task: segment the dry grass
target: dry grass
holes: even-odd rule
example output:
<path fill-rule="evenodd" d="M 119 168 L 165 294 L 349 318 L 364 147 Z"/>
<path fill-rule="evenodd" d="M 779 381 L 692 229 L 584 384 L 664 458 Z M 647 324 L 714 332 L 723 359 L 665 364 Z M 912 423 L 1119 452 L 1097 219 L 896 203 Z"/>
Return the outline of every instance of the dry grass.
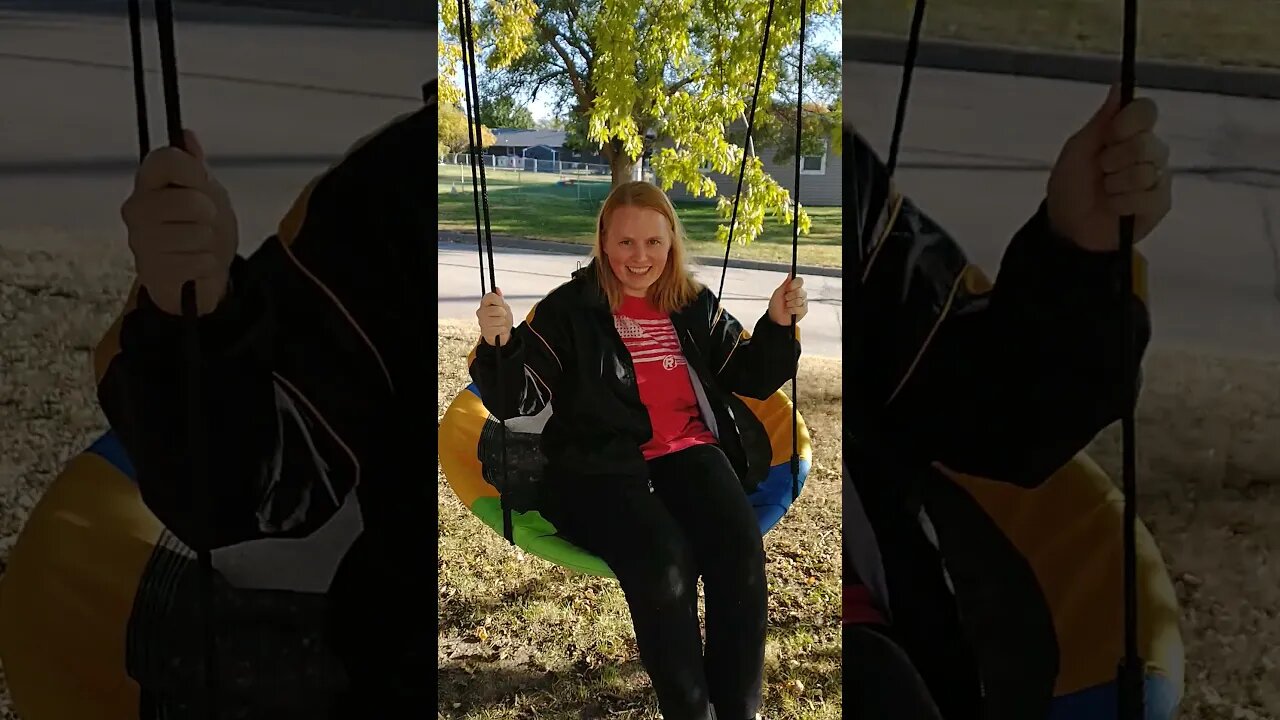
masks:
<path fill-rule="evenodd" d="M 439 473 L 439 712 L 441 718 L 654 718 L 657 710 L 648 679 L 640 665 L 625 601 L 615 581 L 576 575 L 513 549 L 463 507 Z M 841 395 L 839 362 L 804 359 L 801 365 L 802 408 L 814 440 L 814 460 L 804 494 L 766 539 L 770 629 L 766 654 L 765 717 L 815 720 L 840 717 L 839 635 L 840 587 L 839 403 Z M 471 325 L 439 321 L 439 415 L 469 381 L 464 360 L 476 337 Z"/>
<path fill-rule="evenodd" d="M 1280 719 L 1280 694 L 1274 681 L 1280 661 L 1280 427 L 1280 362 L 1156 351 L 1149 356 L 1140 418 L 1141 512 L 1160 542 L 1184 603 L 1184 631 L 1188 652 L 1188 693 L 1183 720 Z M 636 657 L 625 608 L 613 583 L 568 575 L 533 558 L 521 559 L 473 519 L 447 491 L 440 493 L 440 716 L 451 718 L 652 716 L 651 694 Z M 0 563 L 4 560 L 32 506 L 68 458 L 82 449 L 104 426 L 93 396 L 88 350 L 108 325 L 127 287 L 129 264 L 122 248 L 75 242 L 53 231 L 32 231 L 0 238 L 0 497 Z M 767 699 L 767 717 L 837 717 L 836 705 L 817 702 L 839 697 L 839 646 L 835 632 L 838 557 L 834 383 L 835 366 L 805 365 L 806 412 L 816 435 L 818 459 L 807 495 L 769 537 L 770 576 L 773 580 Z M 441 330 L 440 349 L 455 360 L 441 369 L 441 401 L 446 402 L 466 381 L 459 361 L 470 336 L 457 326 Z M 1116 432 L 1107 432 L 1093 446 L 1108 470 L 1116 471 Z M 0 684 L 0 719 L 13 718 Z M 828 386 L 825 400 L 814 392 Z"/>
<path fill-rule="evenodd" d="M 1280 359 L 1214 357 L 1173 351 L 1152 353 L 1145 365 L 1145 388 L 1137 419 L 1138 447 L 1139 513 L 1155 535 L 1173 577 L 1183 611 L 1183 635 L 1188 662 L 1184 720 L 1280 719 L 1280 548 L 1280 382 Z M 1120 478 L 1119 427 L 1109 429 L 1094 442 L 1091 451 L 1113 477 Z"/>

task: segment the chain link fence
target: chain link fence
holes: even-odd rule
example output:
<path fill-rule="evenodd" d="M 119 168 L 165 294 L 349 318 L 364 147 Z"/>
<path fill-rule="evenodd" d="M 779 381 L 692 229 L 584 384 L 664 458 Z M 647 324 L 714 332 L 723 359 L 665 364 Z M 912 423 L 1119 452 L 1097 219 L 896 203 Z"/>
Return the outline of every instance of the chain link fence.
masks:
<path fill-rule="evenodd" d="M 601 201 L 612 188 L 612 174 L 610 166 L 604 164 L 551 160 L 514 156 L 485 154 L 480 157 L 485 167 L 486 183 L 491 190 L 520 193 L 537 193 L 586 201 Z M 470 157 L 467 153 L 444 153 L 439 156 L 438 183 L 440 192 L 472 192 Z M 643 174 L 645 180 L 653 181 L 653 173 L 646 167 Z"/>
<path fill-rule="evenodd" d="M 611 178 L 611 169 L 608 165 L 578 162 L 572 162 L 515 156 L 485 154 L 481 156 L 486 168 L 507 169 L 533 173 L 555 174 L 585 178 L 583 179 Z M 470 169 L 470 156 L 465 153 L 447 153 L 440 156 L 441 165 L 456 166 L 469 175 Z"/>

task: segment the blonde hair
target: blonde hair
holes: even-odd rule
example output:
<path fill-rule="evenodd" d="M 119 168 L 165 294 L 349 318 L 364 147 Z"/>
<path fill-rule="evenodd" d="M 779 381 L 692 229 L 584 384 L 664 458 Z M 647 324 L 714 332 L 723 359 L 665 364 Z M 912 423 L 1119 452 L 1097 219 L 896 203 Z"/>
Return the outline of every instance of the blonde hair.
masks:
<path fill-rule="evenodd" d="M 620 207 L 635 207 L 656 210 L 667 219 L 671 240 L 666 264 L 660 276 L 648 289 L 648 298 L 659 312 L 673 313 L 695 300 L 703 285 L 694 279 L 685 261 L 685 232 L 672 203 L 665 193 L 654 184 L 643 181 L 631 181 L 620 185 L 613 189 L 603 203 L 597 218 L 595 241 L 592 254 L 600 267 L 596 273 L 601 290 L 607 299 L 611 310 L 618 310 L 623 300 L 622 285 L 614 274 L 605 255 L 606 228 L 613 212 Z"/>

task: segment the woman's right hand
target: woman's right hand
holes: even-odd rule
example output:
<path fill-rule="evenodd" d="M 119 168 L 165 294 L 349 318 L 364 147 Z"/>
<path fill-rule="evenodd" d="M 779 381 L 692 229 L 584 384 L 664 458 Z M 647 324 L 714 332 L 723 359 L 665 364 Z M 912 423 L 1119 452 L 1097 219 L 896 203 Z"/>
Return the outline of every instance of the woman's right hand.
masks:
<path fill-rule="evenodd" d="M 182 286 L 190 279 L 196 282 L 197 304 L 200 316 L 212 313 L 226 293 L 231 264 L 238 250 L 238 223 L 226 191 L 206 168 L 203 151 L 194 133 L 185 131 L 186 151 L 173 147 L 158 148 L 147 155 L 137 171 L 134 190 L 121 209 L 121 215 L 128 229 L 128 241 L 134 256 L 138 280 L 158 308 L 171 315 L 180 315 Z"/>
<path fill-rule="evenodd" d="M 483 296 L 476 314 L 484 341 L 490 345 L 505 345 L 509 342 L 513 323 L 513 318 L 511 309 L 504 299 L 500 289 L 495 290 Z"/>

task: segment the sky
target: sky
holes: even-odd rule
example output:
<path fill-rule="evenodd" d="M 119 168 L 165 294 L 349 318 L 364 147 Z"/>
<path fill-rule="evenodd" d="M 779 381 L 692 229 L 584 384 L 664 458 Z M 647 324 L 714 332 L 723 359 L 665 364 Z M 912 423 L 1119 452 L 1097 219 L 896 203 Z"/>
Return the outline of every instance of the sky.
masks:
<path fill-rule="evenodd" d="M 818 29 L 811 29 L 806 40 L 806 48 L 815 45 L 831 51 L 839 51 L 841 40 L 840 23 L 831 23 Z M 553 113 L 552 102 L 544 100 L 535 100 L 528 108 L 536 120 L 550 118 Z M 481 72 L 480 76 L 481 80 L 485 74 Z M 483 64 L 479 60 L 477 64 Z"/>

